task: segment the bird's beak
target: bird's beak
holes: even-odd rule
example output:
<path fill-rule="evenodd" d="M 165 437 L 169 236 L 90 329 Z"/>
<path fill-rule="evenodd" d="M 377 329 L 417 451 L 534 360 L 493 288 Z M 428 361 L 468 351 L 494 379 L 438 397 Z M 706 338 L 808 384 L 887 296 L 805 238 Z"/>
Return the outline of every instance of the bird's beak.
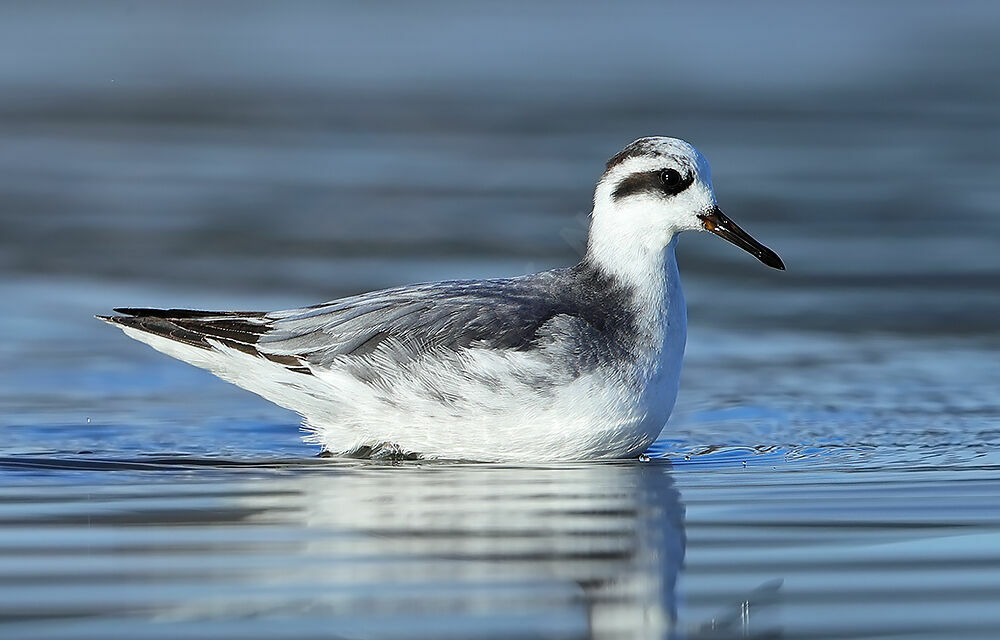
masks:
<path fill-rule="evenodd" d="M 785 269 L 783 262 L 777 254 L 756 240 L 725 215 L 716 205 L 706 213 L 698 215 L 705 229 L 717 235 L 752 254 L 767 266 L 781 270 Z"/>

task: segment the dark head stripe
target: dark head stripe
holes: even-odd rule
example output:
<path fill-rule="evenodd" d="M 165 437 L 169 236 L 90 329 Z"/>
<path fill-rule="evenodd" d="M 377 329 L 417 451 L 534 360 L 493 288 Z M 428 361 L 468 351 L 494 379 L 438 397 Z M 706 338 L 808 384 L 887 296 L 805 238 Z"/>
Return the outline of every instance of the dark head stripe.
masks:
<path fill-rule="evenodd" d="M 660 180 L 660 170 L 634 173 L 628 176 L 619 183 L 612 194 L 612 199 L 617 200 L 641 193 L 667 195 L 675 195 L 687 189 L 694 182 L 694 173 L 689 170 L 682 174 L 683 178 L 679 184 L 671 188 L 664 186 Z"/>

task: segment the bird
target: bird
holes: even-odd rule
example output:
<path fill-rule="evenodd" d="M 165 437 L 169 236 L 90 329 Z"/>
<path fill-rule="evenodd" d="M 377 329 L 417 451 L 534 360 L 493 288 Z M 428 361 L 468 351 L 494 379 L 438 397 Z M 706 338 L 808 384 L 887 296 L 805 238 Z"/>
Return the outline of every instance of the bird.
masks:
<path fill-rule="evenodd" d="M 116 307 L 116 315 L 96 316 L 159 351 L 206 370 L 301 416 L 305 441 L 321 446 L 325 455 L 368 458 L 401 457 L 492 462 L 550 462 L 641 457 L 664 429 L 676 401 L 687 331 L 687 314 L 675 253 L 678 236 L 685 231 L 708 231 L 747 251 L 767 266 L 784 271 L 783 261 L 724 214 L 717 204 L 708 161 L 693 145 L 676 138 L 659 136 L 636 139 L 608 160 L 595 188 L 586 251 L 578 264 L 518 277 L 447 281 L 396 287 L 289 310 L 248 312 Z"/>

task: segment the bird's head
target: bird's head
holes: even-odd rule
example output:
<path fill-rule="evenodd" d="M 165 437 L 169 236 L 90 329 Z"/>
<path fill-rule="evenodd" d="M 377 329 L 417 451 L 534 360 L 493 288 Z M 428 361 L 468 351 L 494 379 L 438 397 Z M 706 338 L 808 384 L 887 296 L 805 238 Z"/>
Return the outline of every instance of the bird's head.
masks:
<path fill-rule="evenodd" d="M 778 255 L 757 241 L 727 217 L 718 207 L 714 193 L 709 165 L 700 152 L 685 141 L 667 137 L 647 137 L 634 141 L 609 160 L 595 191 L 594 207 L 588 252 L 602 254 L 605 261 L 629 259 L 633 253 L 660 252 L 682 231 L 710 231 L 752 254 L 768 266 L 783 270 L 784 266 Z"/>

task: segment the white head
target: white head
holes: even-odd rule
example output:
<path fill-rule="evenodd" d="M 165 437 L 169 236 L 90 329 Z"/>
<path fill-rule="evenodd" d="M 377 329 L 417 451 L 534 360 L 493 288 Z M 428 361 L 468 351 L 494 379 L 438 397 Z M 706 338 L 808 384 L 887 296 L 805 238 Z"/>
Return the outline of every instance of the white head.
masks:
<path fill-rule="evenodd" d="M 717 205 L 708 162 L 693 146 L 682 140 L 666 137 L 647 137 L 634 141 L 609 160 L 605 172 L 596 186 L 587 257 L 621 274 L 655 265 L 662 268 L 664 252 L 678 233 L 689 230 L 710 231 L 745 249 L 770 267 L 784 269 L 779 257 L 755 240 L 723 214 Z"/>

